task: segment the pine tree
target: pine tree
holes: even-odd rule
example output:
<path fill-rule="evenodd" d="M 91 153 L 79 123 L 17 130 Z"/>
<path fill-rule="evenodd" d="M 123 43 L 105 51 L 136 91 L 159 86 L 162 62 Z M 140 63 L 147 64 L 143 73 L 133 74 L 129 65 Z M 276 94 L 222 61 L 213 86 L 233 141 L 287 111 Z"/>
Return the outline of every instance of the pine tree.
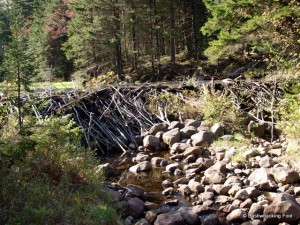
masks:
<path fill-rule="evenodd" d="M 5 79 L 6 80 L 11 83 L 13 88 L 16 86 L 17 98 L 18 118 L 20 129 L 22 126 L 22 114 L 21 95 L 22 87 L 26 90 L 28 90 L 28 86 L 30 79 L 33 74 L 32 60 L 28 54 L 27 50 L 26 39 L 24 31 L 24 16 L 22 11 L 20 7 L 16 4 L 11 4 L 8 11 L 10 19 L 10 24 L 11 40 L 6 51 L 5 52 L 2 67 L 4 71 Z M 8 90 L 11 96 L 14 90 Z"/>
<path fill-rule="evenodd" d="M 297 1 L 275 1 L 271 0 L 265 1 L 261 0 L 257 1 L 247 0 L 238 1 L 226 0 L 218 1 L 204 0 L 206 7 L 210 10 L 211 16 L 208 21 L 202 29 L 203 33 L 217 38 L 210 42 L 210 46 L 205 52 L 212 62 L 216 59 L 229 56 L 241 59 L 254 58 L 258 55 L 263 60 L 271 60 L 279 62 L 283 60 L 294 58 L 290 56 L 298 53 L 300 48 L 299 43 L 299 33 L 297 29 L 300 20 L 300 3 Z"/>

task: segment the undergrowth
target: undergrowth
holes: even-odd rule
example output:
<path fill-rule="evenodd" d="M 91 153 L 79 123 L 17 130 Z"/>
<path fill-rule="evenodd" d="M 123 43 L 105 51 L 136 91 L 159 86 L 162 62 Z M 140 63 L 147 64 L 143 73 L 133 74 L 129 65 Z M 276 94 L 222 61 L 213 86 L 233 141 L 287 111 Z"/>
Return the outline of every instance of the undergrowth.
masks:
<path fill-rule="evenodd" d="M 110 197 L 100 189 L 103 184 L 103 179 L 102 175 L 96 174 L 94 169 L 97 164 L 96 159 L 92 153 L 83 149 L 80 145 L 81 139 L 80 131 L 68 117 L 56 118 L 52 117 L 37 121 L 31 117 L 26 117 L 24 125 L 21 131 L 16 124 L 14 116 L 12 116 L 2 119 L 0 138 L 0 224 L 12 224 L 16 225 L 29 224 L 35 225 L 40 224 L 52 225 L 57 224 L 69 224 L 76 225 L 89 224 L 105 225 L 116 224 L 121 224 L 119 215 L 114 210 L 111 206 Z"/>

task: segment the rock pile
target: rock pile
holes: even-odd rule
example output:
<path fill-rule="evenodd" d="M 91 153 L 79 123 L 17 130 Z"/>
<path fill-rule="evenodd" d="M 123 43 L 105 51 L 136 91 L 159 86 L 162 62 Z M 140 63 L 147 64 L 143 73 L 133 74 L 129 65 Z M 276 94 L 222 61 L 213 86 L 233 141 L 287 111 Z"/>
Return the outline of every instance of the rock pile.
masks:
<path fill-rule="evenodd" d="M 260 145 L 246 146 L 243 156 L 248 160 L 244 163 L 231 162 L 231 158 L 238 152 L 236 148 L 220 148 L 216 149 L 208 148 L 211 143 L 218 138 L 231 139 L 230 135 L 224 135 L 224 127 L 220 124 L 216 124 L 210 128 L 202 125 L 199 121 L 189 120 L 183 124 L 179 122 L 173 122 L 168 126 L 164 124 L 155 124 L 150 131 L 137 138 L 143 138 L 143 146 L 139 147 L 140 152 L 132 159 L 136 164 L 128 169 L 134 173 L 146 172 L 158 167 L 163 168 L 163 172 L 171 174 L 174 179 L 169 179 L 162 182 L 162 193 L 165 197 L 165 203 L 159 204 L 143 201 L 144 188 L 133 185 L 119 188 L 114 194 L 118 207 L 127 218 L 125 224 L 145 225 L 149 224 L 160 225 L 188 225 L 205 224 L 209 225 L 220 224 L 264 224 L 295 223 L 300 222 L 300 194 L 299 173 L 291 168 L 288 164 L 278 162 L 278 157 L 285 151 L 280 142 L 269 143 L 265 142 Z M 166 158 L 154 156 L 150 153 L 169 149 L 170 157 Z M 190 206 L 176 206 L 181 202 L 176 198 L 177 194 L 185 197 Z"/>

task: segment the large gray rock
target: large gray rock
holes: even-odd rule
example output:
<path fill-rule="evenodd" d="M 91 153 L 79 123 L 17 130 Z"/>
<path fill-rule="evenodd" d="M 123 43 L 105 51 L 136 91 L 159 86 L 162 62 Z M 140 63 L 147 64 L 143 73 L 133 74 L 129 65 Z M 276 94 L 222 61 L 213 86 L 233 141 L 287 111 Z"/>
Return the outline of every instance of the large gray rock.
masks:
<path fill-rule="evenodd" d="M 139 163 L 145 161 L 150 161 L 150 156 L 146 154 L 142 153 L 139 153 L 131 160 L 135 163 Z"/>
<path fill-rule="evenodd" d="M 128 183 L 127 188 L 132 196 L 137 197 L 139 198 L 143 196 L 145 191 L 142 187 L 136 185 L 130 184 L 129 185 Z"/>
<path fill-rule="evenodd" d="M 251 220 L 255 219 L 259 219 L 263 218 L 263 214 L 264 208 L 260 203 L 253 203 L 249 210 L 248 214 L 249 218 L 253 219 Z"/>
<path fill-rule="evenodd" d="M 147 135 L 143 140 L 143 145 L 144 147 L 149 149 L 153 149 L 157 147 L 160 147 L 160 142 L 159 138 L 156 137 L 152 135 Z"/>
<path fill-rule="evenodd" d="M 271 169 L 264 168 L 260 168 L 253 171 L 248 178 L 250 182 L 250 185 L 253 186 L 257 187 L 259 190 L 266 191 L 276 190 L 278 187 L 270 170 Z"/>
<path fill-rule="evenodd" d="M 173 129 L 163 134 L 163 140 L 167 145 L 171 146 L 175 143 L 179 142 L 180 140 L 180 133 L 179 128 L 174 128 L 176 129 Z"/>
<path fill-rule="evenodd" d="M 201 156 L 203 154 L 204 150 L 205 149 L 201 146 L 196 146 L 194 147 L 190 147 L 184 150 L 186 151 L 183 152 L 183 156 L 186 157 L 190 155 L 195 155 L 197 157 Z"/>
<path fill-rule="evenodd" d="M 109 177 L 115 174 L 116 173 L 116 169 L 110 164 L 108 163 L 104 163 L 106 164 L 102 164 L 96 167 L 95 170 L 96 168 L 96 173 L 101 173 L 105 175 L 107 177 Z"/>
<path fill-rule="evenodd" d="M 129 171 L 133 173 L 147 172 L 151 170 L 152 168 L 152 166 L 150 162 L 146 161 L 145 161 L 143 162 L 142 162 L 129 168 Z"/>
<path fill-rule="evenodd" d="M 257 123 L 253 121 L 249 121 L 251 122 L 248 125 L 248 132 L 255 135 L 255 136 L 263 138 L 265 136 L 265 132 L 267 128 L 268 125 L 264 123 Z"/>
<path fill-rule="evenodd" d="M 201 121 L 200 120 L 188 119 L 184 121 L 186 127 L 187 126 L 192 126 L 197 128 L 198 127 L 201 125 Z"/>
<path fill-rule="evenodd" d="M 259 164 L 261 168 L 270 168 L 274 166 L 275 164 L 275 163 L 272 158 L 268 157 L 270 156 L 266 156 L 264 157 L 259 160 Z"/>
<path fill-rule="evenodd" d="M 164 123 L 159 123 L 154 125 L 150 128 L 149 133 L 149 134 L 154 135 L 159 132 L 162 131 L 162 132 L 166 132 L 168 129 L 168 125 Z"/>
<path fill-rule="evenodd" d="M 226 180 L 226 176 L 222 173 L 220 172 L 209 168 L 209 169 L 206 170 L 204 174 L 205 176 L 205 182 L 209 184 L 224 184 L 225 180 Z"/>
<path fill-rule="evenodd" d="M 235 197 L 236 199 L 245 200 L 249 198 L 251 198 L 252 199 L 257 197 L 258 195 L 259 197 L 260 192 L 253 187 L 247 187 L 249 188 L 242 189 L 238 191 L 235 195 Z"/>
<path fill-rule="evenodd" d="M 146 219 L 142 219 L 140 220 L 136 223 L 134 224 L 137 225 L 151 225 L 151 223 L 149 223 Z"/>
<path fill-rule="evenodd" d="M 276 224 L 284 222 L 288 222 L 287 223 L 296 221 L 300 219 L 300 206 L 297 202 L 292 196 L 285 194 L 282 194 L 275 196 L 275 198 L 271 204 L 265 207 L 264 212 L 264 222 L 267 224 Z"/>
<path fill-rule="evenodd" d="M 192 146 L 188 145 L 190 144 L 182 143 L 174 143 L 171 148 L 171 154 L 182 153 L 187 149 Z"/>
<path fill-rule="evenodd" d="M 201 131 L 191 136 L 193 146 L 197 146 L 208 145 L 206 144 L 211 145 L 209 144 L 213 143 L 214 139 L 214 134 L 209 131 Z"/>
<path fill-rule="evenodd" d="M 198 215 L 194 212 L 192 207 L 182 207 L 180 208 L 179 208 L 177 212 L 180 213 L 180 214 L 186 223 L 190 225 L 198 225 L 200 223 L 200 219 Z"/>
<path fill-rule="evenodd" d="M 163 157 L 153 157 L 151 160 L 151 164 L 157 166 L 159 166 L 162 161 L 165 160 Z"/>
<path fill-rule="evenodd" d="M 214 137 L 219 137 L 223 135 L 224 135 L 224 128 L 222 124 L 218 123 L 214 124 L 211 128 L 211 132 L 216 136 Z"/>
<path fill-rule="evenodd" d="M 185 127 L 180 130 L 180 134 L 182 139 L 188 139 L 193 135 L 196 133 L 197 133 L 197 128 L 193 126 L 187 126 Z"/>
<path fill-rule="evenodd" d="M 233 222 L 242 222 L 247 220 L 248 216 L 246 212 L 244 210 L 240 209 L 237 209 L 233 210 L 229 215 L 228 214 L 226 218 L 230 223 Z"/>
<path fill-rule="evenodd" d="M 204 190 L 205 190 L 203 185 L 199 182 L 195 181 L 195 179 L 193 179 L 188 182 L 188 186 L 193 192 L 200 193 L 204 192 Z"/>
<path fill-rule="evenodd" d="M 181 167 L 179 163 L 173 163 L 171 164 L 170 164 L 166 166 L 166 170 L 167 172 L 171 172 L 171 173 L 175 171 L 177 169 Z"/>
<path fill-rule="evenodd" d="M 273 169 L 273 174 L 275 179 L 277 183 L 282 183 L 283 185 L 288 184 L 292 184 L 297 182 L 298 180 L 299 182 L 299 173 L 296 171 L 289 169 L 287 169 L 283 167 L 278 167 Z"/>
<path fill-rule="evenodd" d="M 177 128 L 182 129 L 184 126 L 185 125 L 178 121 L 172 121 L 168 127 L 169 131 L 170 130 Z"/>
<path fill-rule="evenodd" d="M 181 213 L 173 212 L 167 212 L 169 213 L 165 213 L 158 215 L 156 220 L 154 224 L 155 225 L 186 225 L 186 224 L 183 218 L 180 214 Z"/>
<path fill-rule="evenodd" d="M 129 198 L 127 202 L 128 202 L 128 215 L 129 215 L 137 219 L 142 217 L 144 214 L 145 209 L 144 202 L 138 198 Z"/>

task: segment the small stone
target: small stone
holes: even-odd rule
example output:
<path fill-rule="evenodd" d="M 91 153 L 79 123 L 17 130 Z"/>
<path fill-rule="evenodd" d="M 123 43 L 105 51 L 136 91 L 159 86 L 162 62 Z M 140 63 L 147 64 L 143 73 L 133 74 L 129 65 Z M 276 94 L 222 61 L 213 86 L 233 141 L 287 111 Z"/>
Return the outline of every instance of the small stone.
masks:
<path fill-rule="evenodd" d="M 166 132 L 168 129 L 168 125 L 163 123 L 159 123 L 154 125 L 150 128 L 149 133 L 149 134 L 154 135 L 158 132 L 163 131 L 161 132 Z"/>
<path fill-rule="evenodd" d="M 171 148 L 171 154 L 182 153 L 191 146 L 185 143 L 174 143 Z M 186 156 L 185 154 L 184 156 Z"/>
<path fill-rule="evenodd" d="M 200 146 L 197 146 L 193 147 L 189 147 L 183 152 L 183 156 L 186 157 L 190 155 L 195 155 L 197 157 L 201 156 L 203 154 L 204 148 Z"/>
<path fill-rule="evenodd" d="M 130 184 L 129 185 L 128 183 L 127 188 L 132 196 L 137 197 L 139 198 L 143 196 L 145 191 L 142 187 L 136 185 Z"/>
<path fill-rule="evenodd" d="M 224 135 L 220 137 L 221 140 L 228 141 L 233 141 L 234 140 L 234 136 L 232 135 Z"/>
<path fill-rule="evenodd" d="M 159 208 L 159 204 L 147 201 L 146 200 L 144 204 L 146 209 L 149 210 L 154 210 Z"/>
<path fill-rule="evenodd" d="M 186 139 L 190 138 L 193 134 L 197 133 L 197 128 L 193 126 L 187 126 L 182 129 L 180 131 L 181 138 L 186 138 Z"/>
<path fill-rule="evenodd" d="M 181 213 L 168 212 L 170 213 L 165 213 L 158 215 L 156 220 L 154 224 L 155 225 L 186 225 L 185 221 L 184 220 L 180 214 Z"/>
<path fill-rule="evenodd" d="M 170 196 L 174 194 L 174 189 L 171 187 L 167 188 L 166 189 L 162 191 L 162 194 L 166 196 Z"/>
<path fill-rule="evenodd" d="M 272 158 L 268 157 L 270 156 L 266 156 L 264 157 L 259 160 L 259 164 L 261 168 L 270 168 L 274 166 L 275 164 L 275 163 Z"/>
<path fill-rule="evenodd" d="M 191 189 L 187 186 L 189 185 L 183 185 L 185 184 L 181 185 L 180 185 L 178 189 L 178 190 L 182 195 L 187 196 L 191 195 L 192 193 Z"/>
<path fill-rule="evenodd" d="M 216 136 L 214 137 L 219 137 L 223 135 L 224 135 L 224 127 L 219 123 L 214 124 L 211 128 L 211 132 Z"/>
<path fill-rule="evenodd" d="M 240 207 L 244 209 L 247 209 L 245 208 L 249 209 L 253 203 L 251 199 L 249 198 L 247 199 L 243 202 L 240 204 Z"/>
<path fill-rule="evenodd" d="M 201 146 L 205 144 L 209 144 L 208 145 L 212 143 L 214 139 L 214 137 L 213 133 L 212 133 L 208 131 L 200 131 L 200 132 L 193 135 L 191 137 L 193 145 L 194 146 Z"/>
<path fill-rule="evenodd" d="M 163 188 L 174 187 L 174 185 L 172 181 L 168 179 L 169 180 L 164 180 L 162 183 Z"/>
<path fill-rule="evenodd" d="M 262 205 L 259 203 L 253 203 L 250 208 L 248 214 L 248 215 L 252 220 L 255 219 L 259 219 L 264 217 L 262 217 L 264 209 Z"/>
<path fill-rule="evenodd" d="M 153 157 L 151 160 L 151 164 L 157 166 L 161 165 L 160 164 L 164 159 L 165 158 L 159 157 Z"/>
<path fill-rule="evenodd" d="M 147 135 L 143 140 L 143 146 L 148 149 L 155 149 L 153 148 L 158 147 L 160 146 L 160 142 L 159 138 L 156 137 L 152 135 Z"/>
<path fill-rule="evenodd" d="M 273 174 L 275 179 L 277 183 L 287 184 L 291 184 L 296 183 L 299 179 L 299 173 L 296 171 L 289 169 L 287 169 L 283 167 L 273 168 Z"/>
<path fill-rule="evenodd" d="M 204 187 L 201 183 L 196 181 L 193 179 L 189 181 L 188 184 L 189 187 L 193 192 L 200 193 L 204 192 Z"/>
<path fill-rule="evenodd" d="M 226 218 L 230 223 L 233 222 L 244 222 L 248 217 L 247 213 L 244 210 L 240 209 L 237 209 L 233 210 L 229 215 L 228 214 Z"/>
<path fill-rule="evenodd" d="M 184 184 L 188 184 L 190 180 L 188 178 L 184 177 L 178 179 L 173 183 L 176 185 Z"/>
<path fill-rule="evenodd" d="M 268 153 L 272 156 L 282 156 L 283 149 L 281 148 L 277 148 L 279 149 L 271 149 Z"/>
<path fill-rule="evenodd" d="M 95 170 L 96 168 L 96 173 L 101 173 L 105 175 L 107 177 L 109 177 L 115 174 L 116 173 L 116 169 L 110 164 L 108 163 L 104 163 L 106 164 L 102 164 L 96 167 Z"/>
<path fill-rule="evenodd" d="M 164 203 L 169 206 L 177 206 L 179 204 L 179 200 L 177 199 L 174 199 L 170 200 L 166 200 Z"/>
<path fill-rule="evenodd" d="M 151 225 L 151 223 L 149 223 L 146 219 L 142 219 L 140 220 L 136 223 L 134 224 L 137 225 Z"/>
<path fill-rule="evenodd" d="M 182 129 L 184 126 L 184 124 L 183 124 L 178 121 L 172 121 L 168 127 L 169 131 L 170 130 L 177 128 Z"/>
<path fill-rule="evenodd" d="M 173 129 L 163 134 L 163 140 L 167 145 L 171 146 L 175 143 L 178 143 L 180 140 L 180 133 L 179 128 L 174 128 L 176 129 Z"/>
<path fill-rule="evenodd" d="M 180 168 L 180 164 L 178 163 L 174 163 L 170 164 L 166 166 L 166 170 L 167 172 L 171 172 L 171 173 L 175 171 L 175 169 Z"/>
<path fill-rule="evenodd" d="M 151 170 L 152 168 L 152 166 L 150 162 L 146 161 L 145 161 L 143 162 L 142 162 L 129 168 L 129 171 L 133 173 L 147 172 Z"/>

